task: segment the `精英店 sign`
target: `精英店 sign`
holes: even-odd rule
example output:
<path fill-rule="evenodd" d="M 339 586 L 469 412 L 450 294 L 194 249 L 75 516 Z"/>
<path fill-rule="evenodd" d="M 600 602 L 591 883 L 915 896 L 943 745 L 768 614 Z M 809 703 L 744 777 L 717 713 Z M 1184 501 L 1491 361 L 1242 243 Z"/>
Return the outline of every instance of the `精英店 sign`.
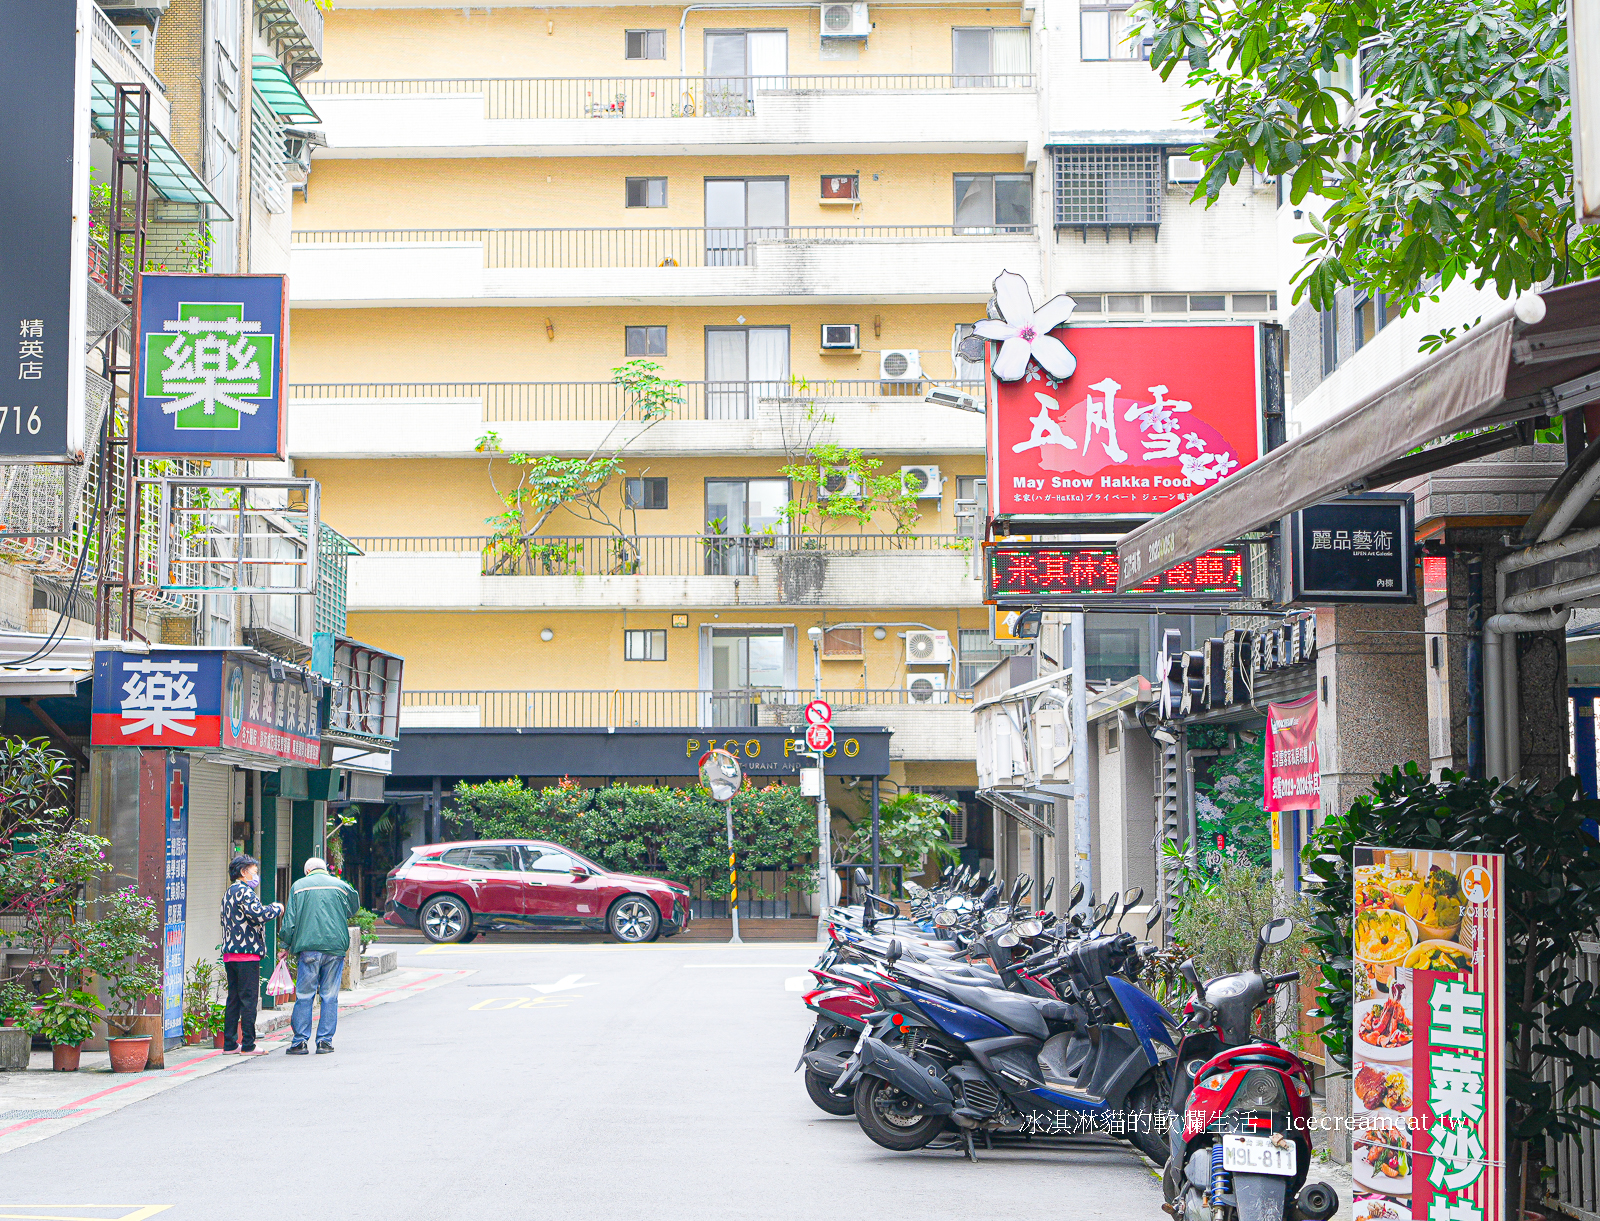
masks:
<path fill-rule="evenodd" d="M 294 673 L 274 681 L 269 665 L 249 653 L 228 650 L 177 649 L 138 654 L 107 651 L 96 653 L 92 711 L 92 744 L 99 746 L 123 745 L 175 749 L 227 749 L 315 768 L 320 763 L 321 733 L 317 699 Z"/>
<path fill-rule="evenodd" d="M 1032 362 L 1018 381 L 990 380 L 991 404 L 987 450 L 990 514 L 996 518 L 1058 516 L 1145 518 L 1162 513 L 1217 482 L 1260 455 L 1257 334 L 1254 325 L 1140 326 L 1068 326 L 1052 332 L 1076 358 L 1072 374 L 1059 380 Z"/>
<path fill-rule="evenodd" d="M 1357 1217 L 1500 1221 L 1504 1216 L 1505 1129 L 1503 855 L 1374 847 L 1354 848 L 1354 984 L 1352 1078 L 1354 1212 Z"/>

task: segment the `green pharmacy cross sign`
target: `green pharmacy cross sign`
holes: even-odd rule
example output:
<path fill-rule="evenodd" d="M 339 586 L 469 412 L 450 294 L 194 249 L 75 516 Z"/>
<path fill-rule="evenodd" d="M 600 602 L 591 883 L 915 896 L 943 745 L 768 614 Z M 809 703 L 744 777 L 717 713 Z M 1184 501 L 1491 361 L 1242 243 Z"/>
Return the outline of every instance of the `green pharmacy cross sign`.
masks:
<path fill-rule="evenodd" d="M 140 456 L 281 457 L 283 450 L 282 386 L 285 294 L 283 276 L 146 275 L 141 277 L 138 322 L 140 332 L 136 453 Z"/>

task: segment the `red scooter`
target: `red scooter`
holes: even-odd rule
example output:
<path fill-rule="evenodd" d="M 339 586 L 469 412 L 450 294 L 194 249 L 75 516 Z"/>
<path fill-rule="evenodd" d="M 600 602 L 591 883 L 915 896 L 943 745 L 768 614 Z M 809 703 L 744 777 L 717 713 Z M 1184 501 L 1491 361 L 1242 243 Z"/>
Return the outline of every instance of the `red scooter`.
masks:
<path fill-rule="evenodd" d="M 1251 970 L 1200 982 L 1191 959 L 1180 968 L 1196 995 L 1184 1009 L 1187 1019 L 1179 1047 L 1170 1108 L 1169 1155 L 1163 1180 L 1164 1210 L 1177 1221 L 1325 1221 L 1338 1210 L 1338 1194 L 1324 1182 L 1305 1183 L 1311 1160 L 1311 1073 L 1295 1053 L 1253 1033 L 1254 1012 L 1272 1001 L 1279 985 L 1299 979 L 1299 971 L 1268 977 L 1260 973 L 1264 948 L 1287 939 L 1294 925 L 1287 917 L 1279 917 L 1261 929 Z"/>
<path fill-rule="evenodd" d="M 841 1116 L 854 1115 L 853 1092 L 836 1094 L 830 1088 L 840 1075 L 862 1029 L 867 1025 L 866 1016 L 878 1008 L 872 992 L 860 980 L 819 968 L 809 968 L 820 986 L 803 994 L 802 1001 L 818 1016 L 802 1050 L 800 1062 L 805 1064 L 805 1084 L 808 1095 L 819 1108 L 830 1114 Z"/>

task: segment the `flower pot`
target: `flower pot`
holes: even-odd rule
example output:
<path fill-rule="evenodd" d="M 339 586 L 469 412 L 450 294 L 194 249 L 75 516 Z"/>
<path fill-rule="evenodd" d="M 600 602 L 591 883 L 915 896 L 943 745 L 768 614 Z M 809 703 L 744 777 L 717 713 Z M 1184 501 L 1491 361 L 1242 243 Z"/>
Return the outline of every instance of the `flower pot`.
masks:
<path fill-rule="evenodd" d="M 213 1047 L 216 1049 L 223 1049 L 225 1045 L 223 1032 L 217 1032 L 213 1037 Z"/>
<path fill-rule="evenodd" d="M 54 1071 L 70 1072 L 79 1070 L 81 1052 L 79 1045 L 55 1044 L 52 1049 L 53 1067 Z"/>
<path fill-rule="evenodd" d="M 190 1046 L 196 1046 L 204 1044 L 210 1036 L 204 1033 L 189 1033 L 184 1035 L 184 1044 Z"/>
<path fill-rule="evenodd" d="M 159 1014 L 134 1014 L 108 1015 L 105 1020 L 110 1038 L 142 1037 L 149 1040 L 147 1067 L 157 1069 L 164 1068 L 163 1016 Z"/>
<path fill-rule="evenodd" d="M 119 1037 L 108 1040 L 108 1046 L 112 1071 L 116 1073 L 144 1072 L 149 1057 L 151 1041 L 150 1035 L 136 1037 Z"/>

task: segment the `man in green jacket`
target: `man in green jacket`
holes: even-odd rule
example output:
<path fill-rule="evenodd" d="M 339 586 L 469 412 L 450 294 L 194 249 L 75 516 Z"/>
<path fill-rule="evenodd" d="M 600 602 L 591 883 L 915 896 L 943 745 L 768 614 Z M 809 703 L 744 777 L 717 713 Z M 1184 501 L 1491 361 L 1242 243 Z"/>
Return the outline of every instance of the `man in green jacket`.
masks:
<path fill-rule="evenodd" d="M 288 1055 L 308 1055 L 313 999 L 320 996 L 320 1014 L 317 1026 L 317 1055 L 334 1052 L 332 1040 L 337 1024 L 338 998 L 344 962 L 349 949 L 349 924 L 361 906 L 357 890 L 329 872 L 325 860 L 313 857 L 305 861 L 305 875 L 292 886 L 280 933 L 285 955 L 292 953 L 297 959 L 296 998 L 291 1018 L 292 1040 Z"/>

